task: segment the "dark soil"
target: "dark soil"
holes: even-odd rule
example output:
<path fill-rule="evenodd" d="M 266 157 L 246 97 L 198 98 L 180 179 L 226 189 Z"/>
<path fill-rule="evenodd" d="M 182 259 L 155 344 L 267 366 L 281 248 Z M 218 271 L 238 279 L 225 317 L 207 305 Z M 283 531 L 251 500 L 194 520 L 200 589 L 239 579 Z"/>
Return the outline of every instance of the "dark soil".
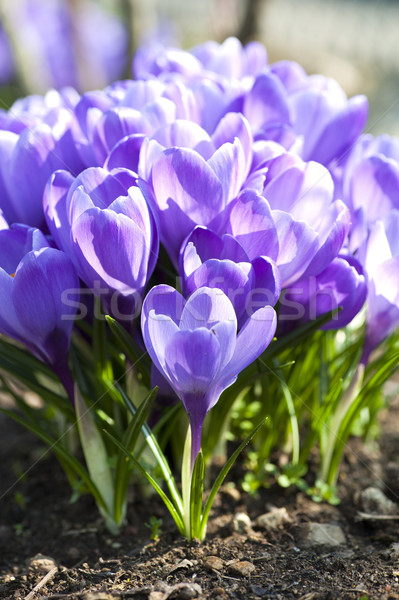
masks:
<path fill-rule="evenodd" d="M 359 520 L 359 493 L 370 485 L 381 488 L 396 502 L 399 497 L 399 402 L 382 417 L 382 435 L 379 446 L 370 449 L 354 439 L 347 450 L 341 476 L 339 491 L 342 501 L 338 507 L 315 503 L 302 493 L 277 487 L 261 491 L 256 499 L 241 492 L 239 485 L 226 484 L 219 496 L 209 524 L 207 540 L 202 544 L 186 542 L 178 535 L 157 498 L 133 497 L 129 503 L 128 523 L 119 536 L 113 538 L 105 529 L 89 496 L 81 496 L 73 505 L 69 501 L 71 495 L 68 484 L 55 459 L 41 447 L 35 439 L 5 417 L 0 415 L 0 595 L 0 599 L 58 599 L 105 600 L 131 598 L 138 600 L 208 599 L 300 599 L 304 600 L 351 599 L 399 599 L 399 529 L 399 521 L 394 518 Z M 339 526 L 345 536 L 339 545 L 309 547 L 309 528 L 311 523 L 326 523 Z M 262 530 L 256 526 L 256 518 L 269 510 L 271 505 L 286 508 L 290 520 L 273 530 Z M 234 516 L 241 511 L 250 516 L 253 525 L 240 533 L 233 529 Z M 162 531 L 158 540 L 150 540 L 151 531 L 145 525 L 152 516 L 163 518 Z"/>

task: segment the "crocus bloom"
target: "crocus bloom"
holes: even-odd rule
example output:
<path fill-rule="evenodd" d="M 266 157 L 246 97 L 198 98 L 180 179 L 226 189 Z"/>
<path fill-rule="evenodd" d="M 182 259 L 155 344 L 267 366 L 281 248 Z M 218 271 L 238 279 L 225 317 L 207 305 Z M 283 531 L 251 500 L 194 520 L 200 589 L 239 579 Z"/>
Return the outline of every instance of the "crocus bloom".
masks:
<path fill-rule="evenodd" d="M 338 193 L 350 210 L 352 223 L 350 234 L 349 248 L 353 252 L 358 251 L 363 254 L 366 241 L 371 228 L 376 221 L 385 218 L 394 209 L 399 209 L 399 140 L 385 135 L 374 138 L 370 135 L 364 135 L 358 141 L 341 169 L 342 173 L 338 173 Z"/>
<path fill-rule="evenodd" d="M 58 247 L 69 255 L 76 266 L 79 276 L 94 293 L 102 297 L 106 310 L 121 320 L 130 320 L 137 309 L 141 294 L 154 268 L 158 255 L 158 234 L 152 214 L 140 190 L 137 186 L 135 174 L 123 168 L 109 172 L 101 168 L 88 168 L 75 179 L 67 171 L 57 171 L 51 177 L 44 194 L 44 206 L 48 225 Z"/>
<path fill-rule="evenodd" d="M 202 227 L 196 227 L 183 244 L 180 255 L 179 271 L 182 282 L 182 288 L 184 296 L 189 296 L 197 289 L 201 287 L 217 288 L 222 290 L 231 301 L 235 310 L 239 327 L 244 324 L 254 311 L 254 304 L 258 309 L 263 305 L 274 306 L 278 299 L 281 291 L 280 275 L 274 261 L 266 257 L 258 257 L 251 261 L 240 243 L 227 233 L 221 237 L 210 230 Z"/>
<path fill-rule="evenodd" d="M 368 241 L 364 265 L 369 279 L 366 324 L 366 335 L 362 360 L 366 364 L 371 353 L 399 324 L 399 246 L 398 242 L 399 220 L 399 210 L 394 210 L 384 219 L 376 222 L 371 231 Z"/>
<path fill-rule="evenodd" d="M 201 436 L 204 419 L 208 411 L 215 405 L 223 391 L 234 383 L 239 373 L 259 356 L 272 340 L 276 327 L 276 315 L 274 309 L 268 306 L 259 309 L 253 313 L 241 330 L 237 332 L 237 320 L 233 305 L 221 290 L 204 287 L 197 290 L 186 300 L 175 290 L 169 286 L 161 285 L 151 289 L 144 301 L 142 315 L 142 331 L 145 344 L 154 364 L 167 380 L 182 402 L 190 420 L 192 440 L 192 467 L 201 446 Z"/>
<path fill-rule="evenodd" d="M 53 171 L 63 168 L 78 175 L 83 166 L 72 138 L 71 130 L 74 120 L 73 114 L 68 108 L 57 107 L 48 111 L 44 119 L 37 119 L 36 125 L 29 127 L 25 127 L 19 134 L 12 131 L 0 130 L 0 207 L 3 211 L 9 223 L 19 222 L 38 227 L 44 225 L 44 217 L 42 205 L 43 192 L 47 181 Z"/>
<path fill-rule="evenodd" d="M 349 228 L 349 211 L 341 201 L 333 201 L 333 182 L 327 169 L 317 163 L 305 163 L 292 154 L 283 154 L 268 163 L 268 168 L 265 188 L 262 197 L 254 190 L 245 190 L 225 208 L 223 212 L 208 225 L 219 234 L 228 233 L 235 237 L 244 248 L 250 260 L 260 256 L 268 256 L 276 262 L 281 276 L 282 287 L 286 287 L 298 280 L 321 273 L 339 253 L 345 241 Z"/>
<path fill-rule="evenodd" d="M 328 265 L 326 269 L 316 276 L 297 282 L 291 286 L 286 288 L 280 300 L 279 311 L 279 323 L 282 332 L 286 332 L 297 324 L 306 322 L 339 308 L 342 310 L 321 328 L 326 329 L 336 329 L 346 326 L 356 315 L 361 309 L 366 299 L 367 293 L 367 282 L 361 266 L 352 256 L 339 256 Z"/>
<path fill-rule="evenodd" d="M 157 136 L 160 141 L 152 140 L 143 148 L 140 156 L 139 173 L 150 185 L 143 188 L 146 194 L 150 190 L 149 198 L 156 210 L 159 222 L 161 240 L 165 246 L 173 262 L 177 265 L 180 248 L 183 241 L 196 225 L 208 226 L 238 194 L 248 175 L 252 159 L 251 144 L 252 139 L 247 122 L 242 116 L 231 113 L 225 116 L 211 137 L 199 126 L 187 121 L 180 121 L 159 131 Z M 163 150 L 161 145 L 172 144 L 174 146 Z"/>
<path fill-rule="evenodd" d="M 229 37 L 221 44 L 210 41 L 192 48 L 189 52 L 175 48 L 166 48 L 159 44 L 155 44 L 145 47 L 139 48 L 135 55 L 133 63 L 133 72 L 135 77 L 144 78 L 150 75 L 157 76 L 164 74 L 175 74 L 191 79 L 202 77 L 210 79 L 214 78 L 239 79 L 256 75 L 267 65 L 267 54 L 263 45 L 258 42 L 251 42 L 243 47 L 237 38 Z"/>
<path fill-rule="evenodd" d="M 15 225 L 8 229 L 0 231 L 0 332 L 25 344 L 34 355 L 51 366 L 60 378 L 69 394 L 73 399 L 73 386 L 68 367 L 67 357 L 73 323 L 77 305 L 76 300 L 79 293 L 79 279 L 69 258 L 61 251 L 50 247 L 46 238 L 39 230 L 22 225 Z"/>

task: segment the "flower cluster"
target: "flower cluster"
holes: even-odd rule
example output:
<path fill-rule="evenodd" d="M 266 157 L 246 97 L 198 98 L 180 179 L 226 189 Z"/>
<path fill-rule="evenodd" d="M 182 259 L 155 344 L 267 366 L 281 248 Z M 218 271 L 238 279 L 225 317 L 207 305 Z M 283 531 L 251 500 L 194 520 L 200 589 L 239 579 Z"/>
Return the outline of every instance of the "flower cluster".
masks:
<path fill-rule="evenodd" d="M 276 334 L 280 338 L 300 325 L 330 312 L 333 316 L 323 328 L 341 328 L 349 323 L 367 302 L 366 333 L 362 361 L 367 364 L 371 353 L 399 324 L 399 143 L 391 138 L 362 135 L 367 119 L 367 99 L 361 95 L 348 99 L 338 83 L 320 75 L 308 76 L 296 62 L 283 61 L 269 65 L 264 47 L 255 41 L 244 47 L 232 37 L 220 45 L 211 41 L 189 51 L 154 46 L 138 50 L 133 65 L 134 79 L 81 95 L 69 89 L 20 100 L 0 116 L 0 264 L 0 332 L 25 344 L 39 358 L 53 367 L 70 392 L 71 386 L 67 357 L 74 318 L 92 316 L 93 306 L 85 297 L 89 293 L 101 299 L 103 309 L 146 349 L 155 368 L 183 404 L 191 424 L 191 468 L 199 454 L 204 417 L 243 370 L 261 356 Z M 141 335 L 136 329 L 141 313 Z"/>

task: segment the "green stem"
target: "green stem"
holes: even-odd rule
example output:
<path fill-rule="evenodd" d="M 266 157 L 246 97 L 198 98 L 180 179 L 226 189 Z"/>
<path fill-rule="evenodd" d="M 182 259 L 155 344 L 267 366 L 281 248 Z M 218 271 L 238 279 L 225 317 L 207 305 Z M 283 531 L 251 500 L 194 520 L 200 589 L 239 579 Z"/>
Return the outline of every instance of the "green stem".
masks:
<path fill-rule="evenodd" d="M 186 536 L 189 541 L 191 540 L 190 506 L 191 494 L 191 478 L 192 474 L 191 463 L 191 427 L 188 425 L 183 452 L 181 473 L 182 489 L 183 513 L 183 519 L 186 532 Z"/>

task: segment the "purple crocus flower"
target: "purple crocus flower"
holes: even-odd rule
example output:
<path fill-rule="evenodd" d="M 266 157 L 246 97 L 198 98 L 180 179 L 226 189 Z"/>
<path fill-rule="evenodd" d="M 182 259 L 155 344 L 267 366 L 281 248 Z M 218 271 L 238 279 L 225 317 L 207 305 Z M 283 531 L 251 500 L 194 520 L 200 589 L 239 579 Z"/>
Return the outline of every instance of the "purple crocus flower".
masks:
<path fill-rule="evenodd" d="M 370 135 L 365 135 L 359 139 L 341 170 L 341 174 L 336 172 L 338 192 L 350 210 L 352 223 L 349 239 L 349 246 L 351 251 L 357 251 L 363 256 L 367 238 L 371 228 L 376 221 L 384 218 L 394 209 L 399 209 L 399 140 L 385 135 L 374 138 Z"/>
<path fill-rule="evenodd" d="M 136 78 L 145 78 L 151 75 L 156 77 L 161 75 L 174 74 L 192 80 L 201 77 L 210 79 L 223 78 L 228 80 L 252 77 L 261 71 L 267 64 L 267 54 L 263 45 L 258 42 L 251 42 L 243 47 L 237 38 L 229 37 L 222 44 L 212 41 L 196 46 L 189 51 L 182 50 L 175 48 L 167 48 L 160 44 L 153 44 L 139 48 L 135 55 L 133 63 L 133 73 Z"/>
<path fill-rule="evenodd" d="M 368 290 L 368 297 L 366 321 L 366 332 L 362 362 L 367 363 L 372 352 L 399 324 L 399 244 L 398 240 L 399 222 L 399 210 L 392 210 L 386 218 L 375 223 L 371 231 L 367 244 L 364 264 L 369 279 Z"/>
<path fill-rule="evenodd" d="M 146 347 L 154 364 L 167 380 L 182 402 L 190 420 L 192 440 L 191 453 L 192 466 L 201 447 L 201 436 L 204 419 L 208 411 L 215 405 L 223 391 L 234 383 L 239 373 L 259 356 L 272 340 L 276 327 L 276 315 L 274 309 L 268 306 L 259 309 L 253 313 L 241 330 L 237 333 L 237 320 L 233 305 L 221 290 L 204 287 L 197 290 L 186 300 L 175 290 L 169 286 L 161 285 L 151 289 L 144 301 L 142 315 L 142 332 Z"/>
<path fill-rule="evenodd" d="M 248 175 L 252 159 L 251 143 L 252 139 L 247 123 L 241 115 L 229 113 L 221 122 L 211 137 L 198 125 L 183 120 L 161 129 L 156 135 L 157 139 L 150 140 L 141 151 L 139 167 L 139 173 L 151 186 L 142 186 L 158 216 L 161 240 L 165 246 L 173 262 L 177 265 L 180 248 L 183 241 L 196 225 L 208 226 L 239 192 Z M 163 146 L 168 144 L 174 146 L 163 150 Z"/>
<path fill-rule="evenodd" d="M 198 123 L 198 109 L 193 92 L 180 83 L 164 84 L 156 79 L 147 81 L 132 81 L 118 82 L 103 91 L 89 92 L 83 95 L 76 107 L 75 112 L 79 127 L 75 135 L 82 158 L 87 166 L 103 166 L 109 154 L 115 148 L 107 163 L 109 169 L 121 166 L 137 171 L 139 153 L 144 138 L 151 135 L 166 123 L 172 123 L 178 119 L 187 119 Z"/>
<path fill-rule="evenodd" d="M 33 126 L 25 127 L 19 132 L 0 130 L 0 152 L 2 159 L 0 165 L 0 207 L 9 223 L 19 222 L 34 226 L 42 226 L 44 222 L 42 203 L 43 192 L 47 181 L 53 171 L 62 167 L 77 175 L 83 167 L 72 137 L 72 128 L 74 124 L 74 118 L 72 113 L 69 109 L 62 107 L 57 107 L 48 110 L 44 117 L 36 118 L 36 122 Z"/>
<path fill-rule="evenodd" d="M 274 261 L 266 257 L 259 257 L 251 261 L 240 243 L 227 233 L 221 237 L 209 229 L 201 227 L 196 227 L 183 244 L 180 254 L 179 269 L 184 297 L 190 296 L 197 289 L 201 287 L 217 288 L 222 290 L 232 303 L 235 310 L 239 327 L 243 325 L 254 311 L 254 305 L 258 308 L 267 305 L 274 306 L 279 297 L 281 289 L 280 276 Z"/>
<path fill-rule="evenodd" d="M 63 252 L 50 247 L 47 240 L 40 230 L 21 225 L 13 225 L 10 229 L 0 230 L 0 332 L 25 344 L 34 355 L 51 366 L 60 378 L 72 400 L 73 396 L 73 383 L 69 372 L 67 358 L 79 291 L 79 280 L 71 261 Z"/>
<path fill-rule="evenodd" d="M 268 256 L 276 262 L 281 275 L 282 287 L 286 287 L 301 279 L 321 273 L 340 252 L 349 230 L 349 211 L 341 201 L 334 201 L 333 197 L 334 191 L 332 178 L 326 168 L 315 162 L 305 163 L 292 154 L 284 153 L 267 164 L 268 168 L 265 188 L 262 197 L 254 190 L 245 190 L 227 206 L 224 210 L 209 226 L 219 234 L 228 233 L 235 237 L 243 247 L 251 260 L 259 256 Z"/>
<path fill-rule="evenodd" d="M 57 171 L 51 177 L 44 194 L 44 208 L 48 226 L 58 247 L 68 254 L 76 266 L 79 276 L 94 293 L 102 297 L 106 310 L 121 320 L 130 320 L 139 306 L 140 296 L 154 268 L 158 255 L 158 234 L 152 214 L 140 190 L 137 186 L 135 174 L 125 169 L 116 170 L 109 172 L 101 168 L 88 168 L 75 179 L 67 171 Z"/>
<path fill-rule="evenodd" d="M 300 155 L 305 161 L 314 160 L 328 166 L 335 159 L 339 160 L 348 151 L 364 129 L 368 115 L 368 102 L 366 97 L 362 95 L 355 96 L 348 100 L 343 90 L 335 80 L 319 75 L 308 76 L 301 86 L 289 95 L 289 102 L 291 110 L 293 128 L 296 134 L 302 138 L 303 143 Z"/>
<path fill-rule="evenodd" d="M 319 274 L 297 282 L 291 286 L 286 288 L 280 300 L 279 311 L 279 331 L 286 332 L 299 323 L 307 322 L 336 309 L 341 308 L 340 312 L 335 315 L 322 329 L 336 329 L 346 326 L 356 315 L 361 309 L 367 297 L 367 280 L 360 263 L 352 257 L 340 255 L 336 258 Z"/>

